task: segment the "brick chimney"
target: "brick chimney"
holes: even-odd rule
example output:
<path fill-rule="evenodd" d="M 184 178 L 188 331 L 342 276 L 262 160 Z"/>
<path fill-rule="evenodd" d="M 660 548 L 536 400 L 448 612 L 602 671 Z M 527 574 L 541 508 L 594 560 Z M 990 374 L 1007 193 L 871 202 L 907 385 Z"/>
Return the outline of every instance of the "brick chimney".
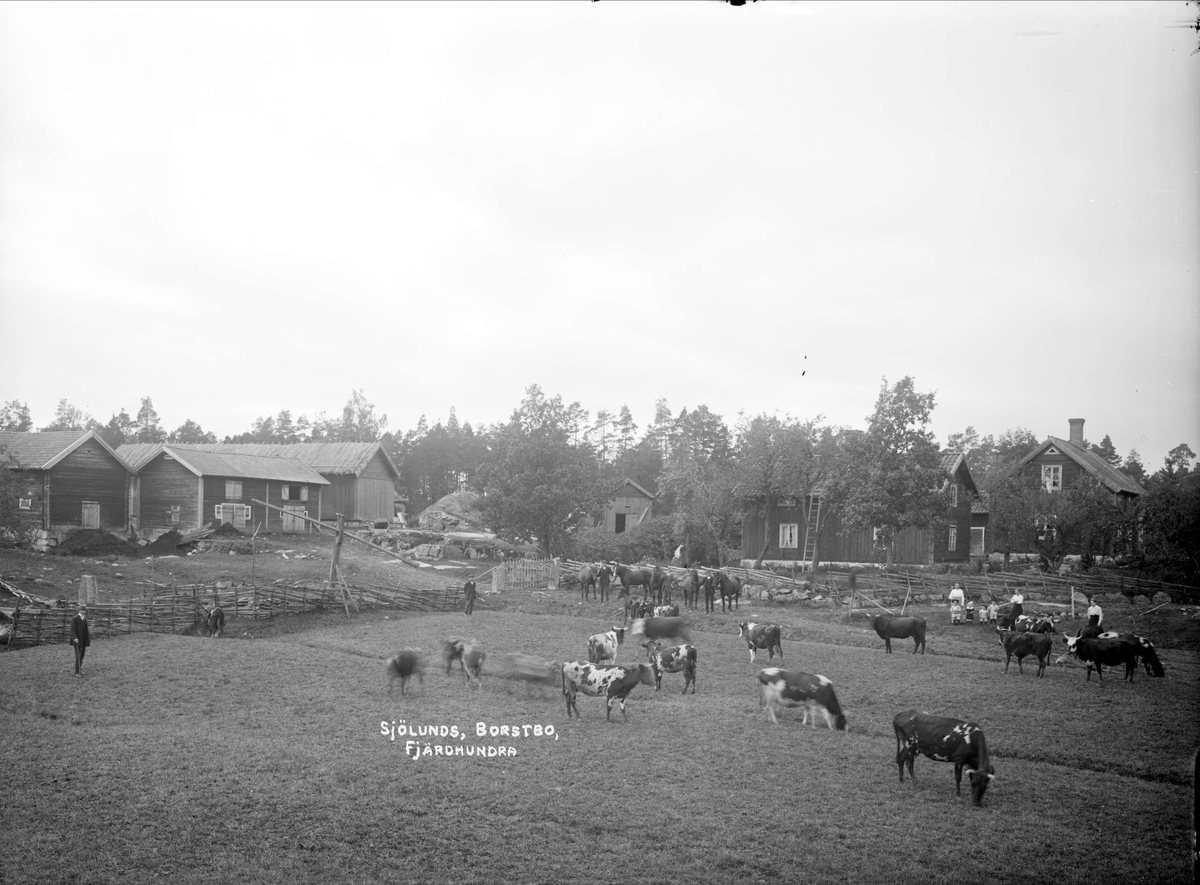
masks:
<path fill-rule="evenodd" d="M 1083 430 L 1085 419 L 1081 418 L 1068 419 L 1070 428 L 1069 441 L 1072 445 L 1082 448 L 1084 439 Z"/>

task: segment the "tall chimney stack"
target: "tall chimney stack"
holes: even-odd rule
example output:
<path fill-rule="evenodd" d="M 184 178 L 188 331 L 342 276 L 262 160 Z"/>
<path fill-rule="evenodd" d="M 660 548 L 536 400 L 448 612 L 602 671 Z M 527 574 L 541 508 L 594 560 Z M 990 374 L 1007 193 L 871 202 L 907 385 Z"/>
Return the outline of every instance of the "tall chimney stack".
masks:
<path fill-rule="evenodd" d="M 1081 418 L 1073 418 L 1069 420 L 1070 429 L 1069 442 L 1073 445 L 1082 448 L 1084 439 L 1083 430 L 1085 419 Z"/>

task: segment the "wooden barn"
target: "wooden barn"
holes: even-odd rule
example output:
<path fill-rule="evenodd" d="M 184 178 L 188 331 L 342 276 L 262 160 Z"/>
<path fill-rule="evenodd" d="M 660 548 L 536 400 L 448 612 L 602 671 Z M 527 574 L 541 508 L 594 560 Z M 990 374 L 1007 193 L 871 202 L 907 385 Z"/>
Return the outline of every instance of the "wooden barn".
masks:
<path fill-rule="evenodd" d="M 656 496 L 630 478 L 625 478 L 623 484 L 611 501 L 605 506 L 602 519 L 605 529 L 612 533 L 622 533 L 643 521 L 653 516 L 653 506 Z"/>
<path fill-rule="evenodd" d="M 264 532 L 308 533 L 310 524 L 298 516 L 317 518 L 323 490 L 330 484 L 320 474 L 297 459 L 200 451 L 167 444 L 133 444 L 119 448 L 137 472 L 134 498 L 138 506 L 138 528 L 145 532 L 172 528 L 184 533 L 210 522 L 219 525 L 227 522 L 240 530 L 253 531 L 260 526 Z M 262 501 L 287 511 L 281 512 L 252 502 Z"/>
<path fill-rule="evenodd" d="M 822 562 L 847 563 L 865 563 L 877 561 L 881 555 L 875 545 L 875 530 L 870 528 L 851 531 L 843 528 L 837 514 L 826 512 L 819 492 L 800 500 L 796 497 L 782 497 L 765 520 L 757 507 L 743 516 L 743 562 L 752 564 L 766 543 L 764 562 L 781 564 Z M 942 455 L 942 466 L 952 503 L 945 523 L 927 529 L 909 528 L 901 531 L 895 541 L 894 564 L 926 564 L 967 561 L 971 554 L 972 507 L 979 493 L 962 453 L 950 452 Z"/>
<path fill-rule="evenodd" d="M 328 483 L 321 497 L 318 520 L 335 521 L 339 513 L 349 520 L 372 522 L 390 522 L 395 516 L 395 497 L 399 471 L 379 442 L 342 442 L 335 443 L 255 444 L 206 444 L 181 447 L 189 450 L 297 459 L 324 477 Z"/>
<path fill-rule="evenodd" d="M 0 431 L 1 460 L 13 459 L 7 468 L 18 476 L 18 516 L 23 526 L 55 532 L 81 528 L 91 528 L 129 531 L 131 468 L 95 431 L 16 432 Z"/>

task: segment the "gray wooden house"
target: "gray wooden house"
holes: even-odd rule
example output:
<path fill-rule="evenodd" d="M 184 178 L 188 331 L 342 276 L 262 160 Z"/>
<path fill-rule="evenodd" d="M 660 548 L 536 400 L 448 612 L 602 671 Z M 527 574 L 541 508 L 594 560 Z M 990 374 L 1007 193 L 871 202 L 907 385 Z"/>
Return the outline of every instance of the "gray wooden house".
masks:
<path fill-rule="evenodd" d="M 613 498 L 605 506 L 602 518 L 604 527 L 611 533 L 622 533 L 645 520 L 653 517 L 653 507 L 656 496 L 632 479 L 625 478 L 621 487 Z"/>
<path fill-rule="evenodd" d="M 94 431 L 13 432 L 0 430 L 1 459 L 8 461 L 8 469 L 16 475 L 18 482 L 18 519 L 24 527 L 57 532 L 80 528 L 108 529 L 126 532 L 129 528 L 131 467 Z"/>

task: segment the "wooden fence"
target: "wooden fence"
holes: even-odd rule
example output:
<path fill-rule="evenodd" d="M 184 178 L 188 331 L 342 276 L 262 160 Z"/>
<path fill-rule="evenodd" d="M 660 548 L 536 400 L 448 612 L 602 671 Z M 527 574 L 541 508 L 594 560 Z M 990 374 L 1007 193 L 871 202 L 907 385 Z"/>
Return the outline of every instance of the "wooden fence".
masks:
<path fill-rule="evenodd" d="M 342 611 L 345 603 L 340 586 L 299 584 L 293 585 L 272 584 L 267 586 L 218 584 L 171 587 L 121 602 L 88 603 L 89 631 L 93 639 L 139 632 L 186 633 L 196 629 L 203 612 L 217 604 L 224 610 L 227 618 L 266 619 L 277 615 L 331 610 Z M 434 589 L 349 587 L 349 604 L 368 609 L 384 608 L 412 612 L 450 611 L 461 605 L 461 587 L 456 584 Z M 11 628 L 0 642 L 0 647 L 14 649 L 45 643 L 65 643 L 70 641 L 71 622 L 77 610 L 76 606 L 60 607 L 30 605 L 13 612 Z"/>
<path fill-rule="evenodd" d="M 514 559 L 497 564 L 491 571 L 492 585 L 492 593 L 524 589 L 555 589 L 559 586 L 560 576 L 560 565 L 558 559 Z"/>

